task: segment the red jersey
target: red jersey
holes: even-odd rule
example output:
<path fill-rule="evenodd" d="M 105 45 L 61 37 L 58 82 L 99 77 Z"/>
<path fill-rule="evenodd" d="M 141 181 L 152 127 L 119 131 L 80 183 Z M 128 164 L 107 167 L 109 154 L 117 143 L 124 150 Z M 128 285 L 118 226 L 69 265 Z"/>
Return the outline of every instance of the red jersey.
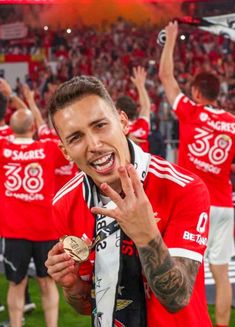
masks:
<path fill-rule="evenodd" d="M 12 139 L 13 137 L 13 133 L 11 128 L 7 125 L 2 125 L 4 126 L 0 126 L 0 137 L 6 138 L 8 139 Z"/>
<path fill-rule="evenodd" d="M 52 209 L 51 202 L 54 195 L 54 177 L 55 163 L 59 161 L 61 153 L 57 145 L 54 141 L 35 141 L 31 139 L 17 139 L 10 141 L 4 139 L 0 139 L 0 196 L 1 200 L 0 213 L 2 230 L 1 231 L 3 237 L 10 238 L 21 238 L 36 241 L 42 241 L 56 239 L 58 238 L 52 223 Z"/>
<path fill-rule="evenodd" d="M 152 156 L 144 183 L 144 189 L 152 205 L 155 217 L 161 219 L 157 224 L 164 241 L 168 248 L 172 256 L 189 258 L 198 261 L 202 262 L 207 240 L 208 230 L 208 217 L 210 204 L 208 190 L 202 181 L 196 176 L 180 167 L 173 165 L 161 158 Z M 88 207 L 91 197 L 85 174 L 81 172 L 63 187 L 56 195 L 53 202 L 54 210 L 54 219 L 60 236 L 67 235 L 75 235 L 81 238 L 84 232 L 91 239 L 93 239 L 95 220 Z M 171 327 L 184 326 L 196 327 L 200 326 L 207 327 L 212 326 L 208 314 L 205 293 L 203 264 L 198 273 L 190 303 L 183 309 L 177 313 L 171 314 L 163 307 L 146 284 L 147 326 L 150 327 L 156 326 L 160 327 L 171 326 Z M 94 267 L 95 252 L 92 252 L 88 261 L 81 265 L 79 272 L 83 279 L 91 281 Z"/>
<path fill-rule="evenodd" d="M 69 162 L 63 155 L 60 159 L 61 165 L 55 169 L 55 193 L 63 186 L 74 176 L 78 173 L 78 169 L 74 162 Z M 59 138 L 54 128 L 50 129 L 45 123 L 44 125 L 40 126 L 38 130 L 38 135 L 40 140 L 43 139 L 52 139 L 58 142 L 59 142 Z"/>
<path fill-rule="evenodd" d="M 133 135 L 134 137 L 139 139 L 142 141 L 137 144 L 142 148 L 143 151 L 148 152 L 149 150 L 149 144 L 148 139 L 150 128 L 150 124 L 147 118 L 143 117 L 140 117 L 133 121 L 134 122 L 129 121 L 129 134 Z"/>
<path fill-rule="evenodd" d="M 205 106 L 197 104 L 181 93 L 175 100 L 173 108 L 179 119 L 179 133 L 180 137 L 179 149 L 178 164 L 200 176 L 207 185 L 211 199 L 211 204 L 215 206 L 232 207 L 232 185 L 230 179 L 230 173 L 231 165 L 235 152 L 235 116 L 221 109 L 217 109 L 210 106 Z"/>

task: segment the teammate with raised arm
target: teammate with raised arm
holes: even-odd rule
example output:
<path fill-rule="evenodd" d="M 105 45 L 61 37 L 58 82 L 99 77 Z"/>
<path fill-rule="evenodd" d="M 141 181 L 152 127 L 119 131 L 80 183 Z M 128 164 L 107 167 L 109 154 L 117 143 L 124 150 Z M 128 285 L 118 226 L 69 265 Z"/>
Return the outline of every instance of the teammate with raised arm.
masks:
<path fill-rule="evenodd" d="M 106 89 L 99 80 L 91 76 L 78 76 L 61 85 L 53 95 L 49 105 L 49 110 L 52 121 L 62 141 L 65 154 L 73 159 L 82 171 L 61 189 L 54 198 L 54 216 L 60 240 L 49 253 L 46 263 L 49 273 L 58 284 L 62 286 L 65 298 L 81 314 L 92 315 L 92 326 L 110 327 L 115 326 L 142 327 L 184 326 L 197 327 L 201 324 L 205 327 L 211 326 L 206 305 L 202 262 L 207 239 L 209 202 L 208 192 L 203 182 L 196 176 L 159 158 L 142 151 L 140 147 L 126 138 L 128 131 L 128 120 L 123 112 L 118 113 Z"/>
<path fill-rule="evenodd" d="M 174 111 L 178 117 L 180 125 L 179 138 L 179 151 L 178 164 L 200 176 L 207 186 L 210 194 L 211 204 L 209 237 L 206 255 L 209 261 L 211 271 L 215 280 L 216 294 L 216 308 L 215 312 L 216 324 L 224 327 L 229 325 L 232 299 L 232 289 L 228 275 L 228 265 L 230 260 L 234 253 L 234 215 L 232 199 L 232 187 L 230 179 L 230 170 L 235 151 L 235 116 L 218 107 L 216 100 L 220 89 L 220 84 L 218 78 L 214 75 L 208 72 L 202 72 L 195 76 L 191 86 L 192 96 L 192 100 L 185 95 L 181 93 L 178 83 L 174 75 L 174 69 L 173 54 L 178 32 L 178 26 L 177 22 L 170 22 L 165 29 L 166 33 L 166 42 L 163 49 L 160 61 L 159 74 L 160 79 L 164 87 L 166 95 Z"/>
<path fill-rule="evenodd" d="M 12 107 L 18 109 L 26 109 L 26 105 L 25 104 L 17 95 L 13 93 L 10 85 L 5 79 L 1 78 L 0 79 L 0 137 L 3 137 L 12 138 L 13 133 L 10 127 L 6 124 L 5 119 L 8 103 L 10 102 Z"/>
<path fill-rule="evenodd" d="M 136 143 L 146 152 L 150 151 L 149 150 L 149 145 L 148 138 L 150 130 L 150 118 L 151 104 L 149 96 L 145 85 L 146 81 L 147 72 L 143 67 L 139 66 L 133 69 L 133 76 L 131 76 L 131 81 L 135 86 L 138 92 L 139 108 L 133 99 L 129 96 L 120 96 L 116 102 L 116 106 L 119 111 L 123 111 L 127 114 L 129 121 L 129 129 L 128 136 Z"/>

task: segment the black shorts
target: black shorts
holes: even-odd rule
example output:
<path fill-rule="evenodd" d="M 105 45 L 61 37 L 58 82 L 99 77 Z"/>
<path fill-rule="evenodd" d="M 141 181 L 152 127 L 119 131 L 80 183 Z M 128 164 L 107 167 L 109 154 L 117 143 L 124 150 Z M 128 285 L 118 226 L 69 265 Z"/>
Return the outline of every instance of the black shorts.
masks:
<path fill-rule="evenodd" d="M 36 270 L 36 275 L 39 277 L 44 277 L 48 276 L 47 272 L 47 268 L 45 266 L 45 262 L 47 259 L 47 255 L 49 251 L 58 241 L 31 241 L 23 239 L 17 239 L 3 238 L 3 255 L 5 272 L 7 280 L 14 282 L 17 284 L 21 282 L 27 275 L 29 264 L 32 257 L 34 262 Z"/>

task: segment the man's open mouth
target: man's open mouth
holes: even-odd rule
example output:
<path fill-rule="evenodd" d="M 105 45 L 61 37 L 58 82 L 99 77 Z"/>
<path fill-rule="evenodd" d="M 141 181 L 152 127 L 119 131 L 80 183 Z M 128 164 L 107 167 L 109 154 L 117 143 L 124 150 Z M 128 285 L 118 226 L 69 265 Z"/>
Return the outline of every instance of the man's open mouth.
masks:
<path fill-rule="evenodd" d="M 114 153 L 110 153 L 110 154 L 105 155 L 101 157 L 96 160 L 94 160 L 91 164 L 95 169 L 98 172 L 106 173 L 108 171 L 113 167 L 114 163 Z"/>

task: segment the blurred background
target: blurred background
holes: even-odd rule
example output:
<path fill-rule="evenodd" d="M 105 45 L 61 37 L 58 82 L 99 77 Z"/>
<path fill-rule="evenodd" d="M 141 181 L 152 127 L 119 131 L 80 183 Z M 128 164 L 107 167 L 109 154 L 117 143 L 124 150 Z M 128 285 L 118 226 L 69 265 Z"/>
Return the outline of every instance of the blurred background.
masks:
<path fill-rule="evenodd" d="M 98 77 L 104 82 L 114 101 L 121 95 L 128 95 L 138 102 L 137 92 L 130 79 L 134 67 L 141 66 L 147 70 L 146 86 L 151 102 L 151 133 L 157 130 L 161 137 L 163 149 L 161 155 L 174 163 L 177 155 L 178 139 L 178 122 L 167 102 L 162 86 L 158 78 L 158 66 L 161 48 L 156 42 L 158 34 L 171 19 L 185 16 L 202 17 L 222 15 L 235 13 L 235 0 L 191 0 L 187 1 L 179 0 L 48 0 L 18 0 L 14 1 L 0 0 L 0 76 L 8 81 L 16 94 L 23 99 L 22 84 L 27 83 L 34 92 L 36 102 L 45 120 L 47 120 L 47 101 L 59 84 L 77 75 L 94 75 Z M 235 42 L 223 35 L 215 35 L 189 25 L 180 25 L 180 33 L 175 52 L 175 73 L 182 89 L 186 94 L 190 95 L 190 85 L 193 75 L 203 70 L 214 72 L 220 78 L 221 86 L 219 101 L 219 105 L 235 114 Z M 208 303 L 213 303 L 213 281 L 207 267 L 206 276 Z M 235 283 L 235 266 L 232 262 L 230 269 L 231 280 Z M 14 109 L 9 106 L 7 111 L 6 120 L 7 124 Z M 38 321 L 27 326 L 41 327 L 42 322 Z M 235 28 L 235 19 L 231 23 L 231 27 Z M 0 278 L 0 287 L 5 291 L 7 287 L 2 287 Z M 235 185 L 235 177 L 232 176 L 233 185 Z M 159 145 L 157 138 L 152 141 Z M 88 326 L 88 321 L 84 321 L 84 326 Z M 6 312 L 1 315 L 6 319 Z M 65 321 L 60 326 L 67 326 Z M 72 317 L 76 315 L 69 311 Z M 37 292 L 33 291 L 35 298 Z M 234 317 L 231 325 L 235 323 Z M 83 326 L 82 321 L 78 326 Z"/>

